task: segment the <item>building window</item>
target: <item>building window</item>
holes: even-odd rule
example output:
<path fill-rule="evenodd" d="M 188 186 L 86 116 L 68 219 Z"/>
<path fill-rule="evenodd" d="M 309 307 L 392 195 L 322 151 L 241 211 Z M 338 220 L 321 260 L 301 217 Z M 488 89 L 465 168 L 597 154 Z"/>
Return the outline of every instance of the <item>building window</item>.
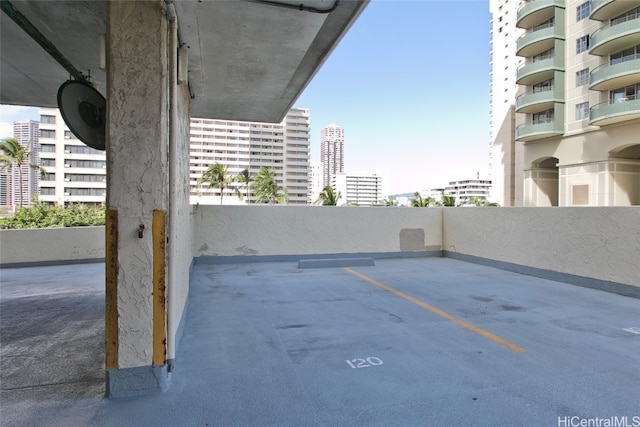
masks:
<path fill-rule="evenodd" d="M 41 166 L 48 166 L 55 167 L 55 159 L 41 159 Z"/>
<path fill-rule="evenodd" d="M 55 124 L 55 116 L 47 115 L 41 115 L 40 122 L 40 123 L 49 124 Z"/>
<path fill-rule="evenodd" d="M 41 144 L 40 148 L 41 152 L 46 152 L 51 153 L 55 152 L 55 145 L 51 144 Z"/>
<path fill-rule="evenodd" d="M 71 131 L 67 130 L 65 130 L 64 133 L 64 138 L 67 139 L 77 139 L 77 138 Z"/>
<path fill-rule="evenodd" d="M 589 69 L 587 68 L 576 72 L 576 87 L 588 84 L 589 82 Z"/>
<path fill-rule="evenodd" d="M 576 53 L 580 53 L 586 51 L 589 47 L 589 37 L 590 36 L 586 35 L 581 37 L 576 40 Z"/>
<path fill-rule="evenodd" d="M 55 195 L 55 188 L 53 187 L 41 187 L 40 190 L 40 194 L 43 195 Z"/>
<path fill-rule="evenodd" d="M 41 179 L 43 181 L 55 181 L 55 173 L 52 173 L 46 172 L 42 174 Z"/>
<path fill-rule="evenodd" d="M 40 137 L 43 138 L 48 138 L 55 139 L 55 130 L 51 130 L 41 129 L 40 132 Z"/>
<path fill-rule="evenodd" d="M 575 119 L 577 120 L 581 120 L 589 117 L 589 102 L 586 102 L 582 103 L 576 104 L 575 109 Z"/>
<path fill-rule="evenodd" d="M 610 55 L 610 63 L 611 65 L 636 59 L 640 59 L 640 45 L 635 46 L 616 53 Z"/>
<path fill-rule="evenodd" d="M 584 3 L 583 3 L 577 7 L 577 17 L 576 21 L 580 21 L 580 20 L 588 18 L 590 13 L 590 2 L 588 1 Z"/>

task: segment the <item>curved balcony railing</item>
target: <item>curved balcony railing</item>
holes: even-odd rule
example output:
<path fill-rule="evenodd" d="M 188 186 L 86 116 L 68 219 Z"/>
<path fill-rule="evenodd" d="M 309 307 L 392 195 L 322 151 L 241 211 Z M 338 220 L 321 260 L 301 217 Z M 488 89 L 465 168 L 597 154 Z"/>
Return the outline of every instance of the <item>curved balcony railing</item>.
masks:
<path fill-rule="evenodd" d="M 564 94 L 560 87 L 552 86 L 544 90 L 538 90 L 525 93 L 517 97 L 515 104 L 516 108 L 516 112 L 525 113 L 530 113 L 536 111 L 541 111 L 552 107 L 554 103 L 564 103 Z"/>
<path fill-rule="evenodd" d="M 615 23 L 610 23 L 603 26 L 590 35 L 590 48 L 589 53 L 595 55 L 605 55 L 613 53 L 620 49 L 640 43 L 640 15 L 633 15 L 624 21 Z"/>
<path fill-rule="evenodd" d="M 548 119 L 543 121 L 539 121 L 527 123 L 518 126 L 515 131 L 515 139 L 519 141 L 526 142 L 558 135 L 562 135 L 564 132 L 564 126 L 563 121 L 556 118 L 557 119 Z"/>
<path fill-rule="evenodd" d="M 531 0 L 523 4 L 517 11 L 517 17 L 516 26 L 522 28 L 530 28 L 547 20 L 555 14 L 553 8 L 558 7 L 565 9 L 565 0 Z"/>
<path fill-rule="evenodd" d="M 592 70 L 590 76 L 590 89 L 595 90 L 609 90 L 635 83 L 640 82 L 640 53 L 631 59 L 616 63 L 608 63 L 600 66 Z"/>
<path fill-rule="evenodd" d="M 516 84 L 528 85 L 543 81 L 552 78 L 555 71 L 564 71 L 564 58 L 559 55 L 554 55 L 556 56 L 547 59 L 535 61 L 527 61 L 516 70 Z"/>
<path fill-rule="evenodd" d="M 624 121 L 633 120 L 640 118 L 640 97 L 636 96 L 628 96 L 626 97 L 617 99 L 613 101 L 609 101 L 595 105 L 590 110 L 590 117 L 589 124 L 601 126 L 617 123 Z"/>
<path fill-rule="evenodd" d="M 554 47 L 554 40 L 557 39 L 564 40 L 564 36 L 563 32 L 559 26 L 549 25 L 549 26 L 535 30 L 535 31 L 530 30 L 523 34 L 517 41 L 517 49 L 516 54 L 519 56 L 530 57 Z"/>
<path fill-rule="evenodd" d="M 589 19 L 600 21 L 605 21 L 619 15 L 629 8 L 629 0 L 590 0 L 590 12 Z"/>

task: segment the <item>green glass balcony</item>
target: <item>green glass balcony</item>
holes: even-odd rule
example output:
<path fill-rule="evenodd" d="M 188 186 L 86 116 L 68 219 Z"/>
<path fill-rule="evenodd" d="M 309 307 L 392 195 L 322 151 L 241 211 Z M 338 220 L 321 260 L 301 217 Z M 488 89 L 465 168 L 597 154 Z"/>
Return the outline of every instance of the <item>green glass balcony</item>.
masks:
<path fill-rule="evenodd" d="M 628 60 L 612 64 L 607 63 L 596 68 L 591 72 L 590 79 L 590 89 L 603 91 L 610 90 L 640 82 L 640 54 L 634 59 Z"/>
<path fill-rule="evenodd" d="M 565 0 L 533 0 L 527 2 L 517 10 L 517 17 L 516 26 L 522 28 L 531 28 L 539 24 L 548 20 L 553 17 L 555 12 L 554 8 L 558 7 L 564 9 L 565 5 Z"/>
<path fill-rule="evenodd" d="M 523 142 L 529 142 L 554 136 L 558 136 L 564 134 L 563 124 L 562 120 L 553 119 L 548 121 L 527 123 L 518 126 L 515 131 L 515 140 Z"/>
<path fill-rule="evenodd" d="M 630 4 L 629 0 L 591 0 L 590 12 L 589 19 L 600 21 L 605 21 L 617 16 L 624 12 L 630 8 Z"/>
<path fill-rule="evenodd" d="M 640 15 L 625 21 L 613 25 L 607 24 L 603 26 L 590 35 L 590 48 L 589 53 L 593 55 L 598 55 L 602 56 L 617 52 L 628 47 L 640 44 Z"/>
<path fill-rule="evenodd" d="M 555 41 L 557 39 L 564 40 L 564 35 L 561 26 L 550 25 L 551 26 L 533 31 L 528 31 L 517 40 L 517 49 L 516 53 L 518 56 L 531 57 L 554 47 Z"/>
<path fill-rule="evenodd" d="M 631 120 L 640 119 L 640 98 L 633 96 L 618 99 L 613 102 L 610 101 L 593 106 L 590 110 L 590 117 L 589 124 L 603 126 Z"/>
<path fill-rule="evenodd" d="M 553 107 L 554 103 L 564 103 L 564 94 L 560 87 L 553 86 L 547 90 L 542 91 L 528 92 L 521 95 L 516 99 L 516 112 L 523 113 L 531 113 L 533 112 L 547 110 Z"/>
<path fill-rule="evenodd" d="M 516 83 L 522 85 L 529 85 L 549 79 L 553 77 L 555 71 L 564 71 L 564 57 L 556 54 L 555 56 L 547 59 L 536 61 L 526 62 L 516 70 Z"/>

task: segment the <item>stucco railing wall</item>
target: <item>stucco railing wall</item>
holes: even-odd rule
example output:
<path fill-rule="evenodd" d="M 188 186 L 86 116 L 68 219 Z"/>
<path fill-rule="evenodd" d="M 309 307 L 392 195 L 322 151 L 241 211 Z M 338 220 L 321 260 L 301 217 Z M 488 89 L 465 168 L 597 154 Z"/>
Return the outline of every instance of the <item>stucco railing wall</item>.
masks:
<path fill-rule="evenodd" d="M 5 230 L 0 230 L 0 266 L 11 266 L 54 263 L 67 263 L 93 261 L 103 261 L 105 256 L 105 227 L 98 226 L 96 227 L 79 227 L 57 228 Z"/>
<path fill-rule="evenodd" d="M 505 267 L 504 263 L 568 275 L 572 275 L 640 287 L 640 207 L 550 207 L 546 208 L 451 208 L 443 210 L 443 251 L 445 255 L 465 259 L 463 255 L 490 260 L 498 267 Z"/>
<path fill-rule="evenodd" d="M 264 206 L 198 206 L 195 213 L 193 248 L 195 257 L 222 257 L 251 255 L 270 256 L 375 253 L 375 254 L 428 251 L 441 251 L 442 234 L 441 208 L 425 209 L 366 207 Z"/>

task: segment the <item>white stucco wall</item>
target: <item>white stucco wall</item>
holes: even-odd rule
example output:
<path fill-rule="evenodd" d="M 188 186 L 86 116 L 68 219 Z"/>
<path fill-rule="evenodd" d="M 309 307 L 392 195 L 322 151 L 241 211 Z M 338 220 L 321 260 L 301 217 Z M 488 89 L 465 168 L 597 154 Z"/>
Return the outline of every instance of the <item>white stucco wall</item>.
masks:
<path fill-rule="evenodd" d="M 445 209 L 443 217 L 443 250 L 468 255 L 552 271 L 631 285 L 640 286 L 640 209 L 635 207 L 550 207 L 546 208 L 455 208 Z"/>
<path fill-rule="evenodd" d="M 374 253 L 441 249 L 441 208 L 417 209 L 413 208 L 373 207 L 270 206 L 201 206 L 196 208 L 193 241 L 194 256 L 289 255 L 347 253 Z"/>
<path fill-rule="evenodd" d="M 105 258 L 105 232 L 104 227 L 69 227 L 67 228 L 27 229 L 11 230 L 0 230 L 0 264 L 5 265 L 10 264 L 58 262 L 71 262 L 81 260 L 94 259 L 99 262 Z"/>

